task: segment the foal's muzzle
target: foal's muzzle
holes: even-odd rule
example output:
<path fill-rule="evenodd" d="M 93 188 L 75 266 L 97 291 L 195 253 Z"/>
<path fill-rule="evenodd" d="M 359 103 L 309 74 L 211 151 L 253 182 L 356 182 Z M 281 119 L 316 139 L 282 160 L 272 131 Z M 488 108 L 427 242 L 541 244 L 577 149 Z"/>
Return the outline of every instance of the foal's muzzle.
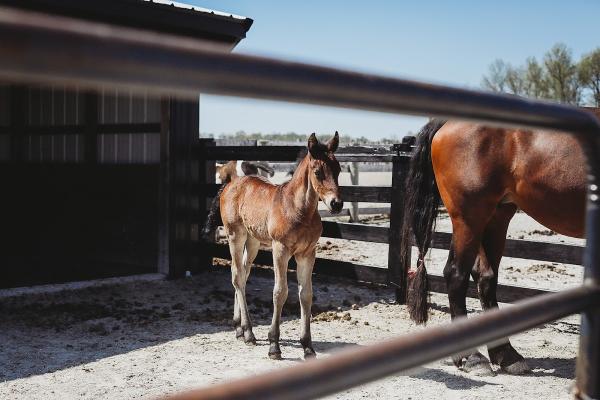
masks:
<path fill-rule="evenodd" d="M 330 212 L 336 214 L 340 213 L 343 207 L 343 201 L 339 200 L 341 199 L 334 198 L 330 200 L 329 204 Z"/>

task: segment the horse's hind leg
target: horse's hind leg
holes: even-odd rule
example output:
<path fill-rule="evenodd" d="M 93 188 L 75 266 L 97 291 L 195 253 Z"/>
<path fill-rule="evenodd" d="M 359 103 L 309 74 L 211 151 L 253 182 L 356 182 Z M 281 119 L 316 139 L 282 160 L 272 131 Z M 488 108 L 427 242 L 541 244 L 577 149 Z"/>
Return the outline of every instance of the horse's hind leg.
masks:
<path fill-rule="evenodd" d="M 232 259 L 232 264 L 231 268 L 232 274 L 232 282 L 235 291 L 234 312 L 234 325 L 239 324 L 243 333 L 244 341 L 248 344 L 255 344 L 256 340 L 252 331 L 251 322 L 247 307 L 245 291 L 246 281 L 246 272 L 244 262 L 244 251 L 247 235 L 246 229 L 242 227 L 228 228 L 228 236 L 230 251 Z M 236 328 L 236 335 L 239 333 Z"/>
<path fill-rule="evenodd" d="M 315 258 L 315 248 L 306 254 L 300 255 L 296 255 L 297 269 L 297 275 L 299 294 L 299 299 L 301 307 L 301 318 L 302 328 L 300 342 L 303 346 L 305 358 L 317 356 L 312 345 L 311 331 L 310 329 L 311 311 L 313 291 L 312 288 L 312 274 Z"/>
<path fill-rule="evenodd" d="M 258 252 L 260 245 L 260 241 L 248 235 L 246 240 L 245 247 L 243 255 L 243 263 L 245 274 L 245 282 L 244 287 L 247 283 L 247 281 L 251 271 L 252 264 Z M 244 331 L 241 326 L 241 315 L 237 295 L 234 295 L 234 316 L 233 320 L 236 331 L 236 338 L 244 341 Z"/>
<path fill-rule="evenodd" d="M 291 256 L 288 250 L 282 243 L 274 241 L 273 246 L 274 273 L 275 277 L 273 296 L 273 302 L 274 306 L 272 322 L 269 331 L 268 336 L 270 345 L 268 354 L 271 359 L 281 359 L 281 353 L 279 343 L 280 335 L 280 331 L 279 327 L 282 309 L 288 295 L 287 273 L 288 263 Z"/>
<path fill-rule="evenodd" d="M 469 276 L 478 255 L 484 226 L 472 222 L 468 223 L 460 216 L 452 217 L 453 229 L 452 247 L 444 271 L 444 275 L 448 291 L 451 319 L 467 316 L 466 301 L 466 297 L 469 281 Z M 492 373 L 490 364 L 486 357 L 477 352 L 466 354 L 459 354 L 452 357 L 454 364 L 466 372 L 474 372 L 480 375 L 488 375 Z"/>
<path fill-rule="evenodd" d="M 505 245 L 508 226 L 511 219 L 516 211 L 516 206 L 512 204 L 503 204 L 498 206 L 496 212 L 486 228 L 482 240 L 482 251 L 480 251 L 479 262 L 475 267 L 473 274 L 474 279 L 477 283 L 479 296 L 482 308 L 486 310 L 498 308 L 496 293 L 498 278 L 499 265 Z M 505 343 L 492 347 L 487 347 L 491 362 L 499 366 L 505 371 L 511 374 L 522 374 L 531 371 L 523 357 L 515 350 L 507 339 Z"/>

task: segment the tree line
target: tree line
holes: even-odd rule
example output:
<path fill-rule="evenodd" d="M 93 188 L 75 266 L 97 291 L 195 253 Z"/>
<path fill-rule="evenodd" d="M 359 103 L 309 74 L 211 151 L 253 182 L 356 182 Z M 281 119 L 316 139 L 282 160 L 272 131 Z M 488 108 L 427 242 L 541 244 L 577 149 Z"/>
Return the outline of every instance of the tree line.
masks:
<path fill-rule="evenodd" d="M 489 67 L 488 74 L 482 78 L 482 87 L 497 92 L 504 92 L 527 97 L 552 100 L 573 105 L 600 107 L 600 47 L 584 55 L 578 62 L 574 60 L 571 49 L 562 43 L 558 43 L 545 53 L 542 60 L 538 61 L 535 57 L 528 57 L 523 65 L 515 66 L 500 59 L 495 60 Z"/>
<path fill-rule="evenodd" d="M 239 131 L 233 134 L 224 134 L 202 133 L 201 137 L 208 137 L 224 139 L 252 140 L 263 141 L 268 141 L 297 142 L 304 144 L 308 138 L 308 134 L 299 134 L 295 132 L 279 133 L 273 133 L 265 134 L 260 132 L 250 133 L 243 131 Z M 369 139 L 364 136 L 357 137 L 341 134 L 340 139 L 340 144 L 345 145 L 391 144 L 402 142 L 397 135 L 392 135 L 391 137 L 378 139 Z M 412 134 L 410 131 L 408 135 Z"/>

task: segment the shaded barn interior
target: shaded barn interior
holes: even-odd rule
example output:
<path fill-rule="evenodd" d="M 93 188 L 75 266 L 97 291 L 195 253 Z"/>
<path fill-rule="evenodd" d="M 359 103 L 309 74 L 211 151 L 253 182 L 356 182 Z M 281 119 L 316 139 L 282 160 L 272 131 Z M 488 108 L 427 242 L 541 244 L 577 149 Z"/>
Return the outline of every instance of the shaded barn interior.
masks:
<path fill-rule="evenodd" d="M 192 162 L 190 148 L 199 142 L 199 103 L 151 96 L 108 87 L 95 91 L 57 85 L 30 85 L 0 82 L 0 181 L 3 185 L 0 200 L 0 287 L 7 287 L 153 272 L 180 276 L 191 262 L 178 252 L 179 237 L 189 238 L 196 229 L 186 218 L 186 209 L 198 206 L 181 187 L 189 186 L 198 176 L 198 163 Z M 132 26 L 227 43 L 230 49 L 243 38 L 253 20 L 223 16 L 177 4 L 173 6 L 141 0 L 109 0 L 101 8 L 94 2 L 35 0 L 23 5 L 19 2 L 0 1 L 7 4 L 102 22 L 123 22 L 121 12 L 136 14 L 131 20 Z M 182 31 L 185 23 L 191 27 Z"/>

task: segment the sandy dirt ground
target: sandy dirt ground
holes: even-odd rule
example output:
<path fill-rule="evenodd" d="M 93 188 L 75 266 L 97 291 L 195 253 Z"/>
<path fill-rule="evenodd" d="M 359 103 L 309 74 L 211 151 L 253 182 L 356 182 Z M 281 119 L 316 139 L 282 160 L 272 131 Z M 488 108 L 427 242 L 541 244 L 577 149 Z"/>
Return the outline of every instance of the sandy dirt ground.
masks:
<path fill-rule="evenodd" d="M 227 267 L 217 266 L 209 271 L 187 279 L 167 281 L 156 275 L 127 279 L 116 279 L 91 284 L 0 290 L 0 399 L 115 399 L 150 398 L 301 363 L 302 349 L 298 341 L 300 331 L 297 287 L 292 276 L 281 330 L 283 361 L 268 360 L 267 333 L 272 311 L 272 271 L 256 267 L 249 281 L 248 299 L 258 342 L 254 347 L 236 340 L 230 323 L 233 303 L 233 292 Z M 533 373 L 525 376 L 510 376 L 499 371 L 493 376 L 481 377 L 458 370 L 447 360 L 437 361 L 411 372 L 394 376 L 332 396 L 337 399 L 390 398 L 413 399 L 510 399 L 521 398 L 566 399 L 572 389 L 580 318 L 573 316 L 538 328 L 512 338 L 513 344 L 528 361 Z M 422 329 L 409 321 L 405 306 L 395 304 L 392 291 L 386 287 L 361 284 L 329 277 L 315 276 L 312 332 L 315 349 L 320 357 L 325 357 L 347 346 L 368 345 L 398 335 L 415 333 Z M 558 290 L 578 284 L 582 277 L 582 267 L 506 258 L 501 265 L 500 280 L 505 283 Z M 371 265 L 386 266 L 387 245 L 322 238 L 319 245 L 318 256 L 344 259 Z M 510 237 L 579 244 L 584 242 L 554 234 L 522 214 L 517 214 L 510 228 Z M 433 294 L 430 326 L 449 323 L 446 295 Z M 447 252 L 433 251 L 428 264 L 430 272 L 441 272 Z M 389 222 L 385 216 L 367 216 L 363 222 L 384 225 Z M 382 174 L 364 177 L 373 185 L 386 184 Z M 450 232 L 450 221 L 442 214 L 437 227 Z M 477 300 L 469 299 L 468 304 L 472 313 L 480 310 Z"/>

